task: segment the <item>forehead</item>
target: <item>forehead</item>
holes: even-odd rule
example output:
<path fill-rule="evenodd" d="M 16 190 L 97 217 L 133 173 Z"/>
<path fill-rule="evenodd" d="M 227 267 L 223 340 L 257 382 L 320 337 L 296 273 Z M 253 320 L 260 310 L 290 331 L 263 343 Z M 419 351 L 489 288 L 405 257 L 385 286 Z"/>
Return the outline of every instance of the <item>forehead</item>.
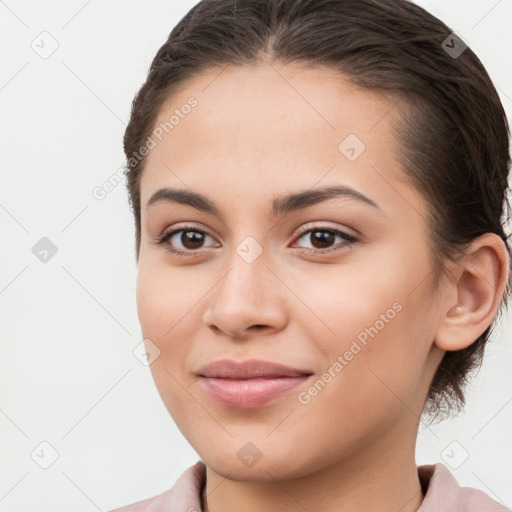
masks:
<path fill-rule="evenodd" d="M 404 176 L 397 155 L 393 126 L 398 114 L 396 98 L 358 87 L 337 71 L 322 67 L 306 67 L 296 64 L 261 63 L 251 66 L 216 68 L 194 77 L 183 84 L 166 100 L 155 121 L 154 129 L 161 128 L 159 137 L 153 137 L 156 144 L 149 152 L 141 182 L 141 202 L 143 207 L 156 188 L 172 184 L 207 192 L 214 185 L 230 194 L 246 191 L 247 199 L 275 195 L 286 190 L 332 184 L 338 182 L 365 189 L 376 196 L 378 186 L 382 190 L 378 195 L 394 193 L 389 181 L 404 182 Z M 193 109 L 186 107 L 192 97 L 196 103 Z M 407 183 L 400 183 L 402 187 L 410 188 Z"/>
<path fill-rule="evenodd" d="M 290 143 L 292 138 L 305 138 L 318 145 L 314 131 L 319 130 L 322 135 L 331 132 L 327 143 L 338 140 L 347 132 L 356 133 L 359 138 L 369 140 L 376 125 L 384 120 L 390 124 L 396 100 L 389 93 L 360 88 L 351 82 L 347 76 L 327 67 L 306 67 L 297 63 L 285 64 L 268 62 L 249 66 L 227 66 L 223 68 L 214 68 L 188 80 L 177 88 L 164 104 L 157 116 L 154 126 L 164 126 L 174 112 L 179 113 L 192 95 L 197 101 L 197 107 L 171 130 L 173 135 L 189 136 L 192 129 L 195 139 L 210 140 L 226 140 L 225 134 L 250 137 L 254 142 L 265 141 L 275 141 L 275 145 L 284 142 Z M 185 122 L 188 116 L 194 120 Z M 231 137 L 230 146 L 235 141 Z"/>

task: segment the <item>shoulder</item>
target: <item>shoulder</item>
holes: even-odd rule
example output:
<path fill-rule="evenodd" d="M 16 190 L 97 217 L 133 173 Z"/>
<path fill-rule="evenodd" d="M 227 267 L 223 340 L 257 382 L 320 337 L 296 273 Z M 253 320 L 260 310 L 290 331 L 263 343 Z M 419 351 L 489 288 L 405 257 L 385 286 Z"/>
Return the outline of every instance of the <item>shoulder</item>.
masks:
<path fill-rule="evenodd" d="M 482 491 L 471 487 L 461 487 L 448 468 L 442 462 L 437 464 L 418 466 L 418 474 L 426 489 L 424 500 L 417 512 L 510 512 L 510 510 L 500 503 L 496 501 Z"/>
<path fill-rule="evenodd" d="M 206 467 L 203 461 L 200 460 L 192 466 L 186 469 L 176 481 L 172 488 L 158 495 L 133 504 L 112 510 L 111 512 L 160 512 L 164 511 L 181 512 L 202 512 L 200 496 L 206 477 Z"/>

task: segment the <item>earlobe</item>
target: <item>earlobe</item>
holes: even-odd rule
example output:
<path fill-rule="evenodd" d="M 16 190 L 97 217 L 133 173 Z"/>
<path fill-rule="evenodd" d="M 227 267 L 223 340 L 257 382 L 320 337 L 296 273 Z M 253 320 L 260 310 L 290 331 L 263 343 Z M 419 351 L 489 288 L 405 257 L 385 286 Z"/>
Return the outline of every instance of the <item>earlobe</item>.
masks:
<path fill-rule="evenodd" d="M 495 316 L 507 282 L 509 273 L 509 256 L 503 240 L 497 235 L 490 233 L 486 233 L 473 241 L 470 246 L 466 249 L 464 258 L 456 263 L 458 277 L 447 288 L 443 307 L 440 311 L 439 323 L 434 342 L 439 348 L 449 351 L 459 350 L 469 347 L 488 328 Z M 452 300 L 455 295 L 456 301 Z"/>

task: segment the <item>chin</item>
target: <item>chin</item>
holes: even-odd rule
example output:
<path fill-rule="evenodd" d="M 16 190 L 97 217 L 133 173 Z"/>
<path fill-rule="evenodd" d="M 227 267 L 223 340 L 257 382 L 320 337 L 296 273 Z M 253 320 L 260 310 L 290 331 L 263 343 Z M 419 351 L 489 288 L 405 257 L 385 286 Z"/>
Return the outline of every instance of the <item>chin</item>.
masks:
<path fill-rule="evenodd" d="M 303 476 L 310 473 L 309 465 L 303 461 L 297 460 L 297 450 L 293 446 L 288 450 L 278 451 L 268 447 L 264 448 L 258 453 L 255 445 L 262 445 L 264 441 L 254 443 L 238 441 L 223 449 L 217 443 L 217 450 L 208 450 L 207 455 L 203 457 L 200 451 L 196 450 L 210 470 L 225 478 L 236 481 L 246 481 L 275 482 L 275 480 L 287 480 Z"/>

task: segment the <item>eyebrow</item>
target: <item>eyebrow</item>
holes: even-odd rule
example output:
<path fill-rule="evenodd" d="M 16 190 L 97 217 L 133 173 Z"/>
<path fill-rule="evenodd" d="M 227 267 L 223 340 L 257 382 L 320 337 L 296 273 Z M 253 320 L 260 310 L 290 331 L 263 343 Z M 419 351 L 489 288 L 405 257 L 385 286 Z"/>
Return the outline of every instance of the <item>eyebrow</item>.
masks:
<path fill-rule="evenodd" d="M 272 214 L 275 216 L 302 209 L 336 197 L 349 197 L 371 206 L 382 211 L 376 202 L 357 191 L 347 186 L 336 185 L 320 189 L 310 189 L 278 197 L 273 200 L 272 207 Z M 215 204 L 215 203 L 202 194 L 180 189 L 162 188 L 153 193 L 147 203 L 146 208 L 161 202 L 171 202 L 190 206 L 201 211 L 212 214 L 220 218 L 222 218 L 219 208 Z"/>

